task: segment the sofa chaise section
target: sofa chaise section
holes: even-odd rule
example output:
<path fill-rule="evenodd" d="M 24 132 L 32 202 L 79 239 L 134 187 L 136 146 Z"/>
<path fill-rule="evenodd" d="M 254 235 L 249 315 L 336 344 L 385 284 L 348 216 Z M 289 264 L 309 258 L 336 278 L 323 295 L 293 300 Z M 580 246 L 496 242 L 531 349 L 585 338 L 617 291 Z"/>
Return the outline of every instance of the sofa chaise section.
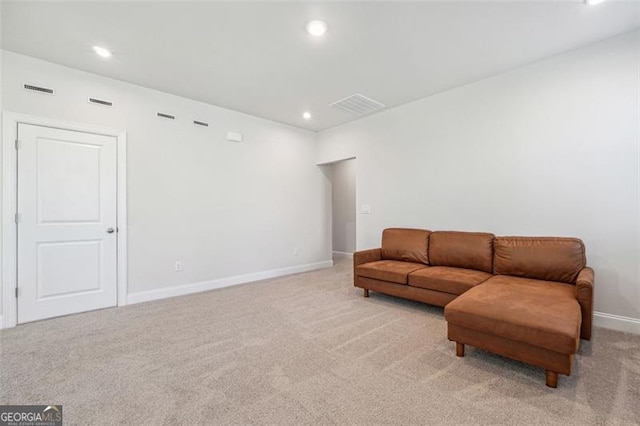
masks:
<path fill-rule="evenodd" d="M 448 325 L 448 338 L 456 343 L 456 354 L 464 357 L 464 345 L 467 344 L 543 368 L 547 371 L 547 386 L 557 387 L 557 373 L 570 375 L 573 357 L 579 346 L 581 334 L 584 329 L 583 338 L 590 338 L 592 307 L 592 293 L 584 290 L 593 287 L 592 269 L 586 267 L 583 241 L 571 238 L 499 237 L 495 239 L 494 275 L 482 284 L 468 291 L 446 306 L 445 315 Z M 587 293 L 581 302 L 577 285 L 578 277 L 582 277 L 583 293 Z"/>

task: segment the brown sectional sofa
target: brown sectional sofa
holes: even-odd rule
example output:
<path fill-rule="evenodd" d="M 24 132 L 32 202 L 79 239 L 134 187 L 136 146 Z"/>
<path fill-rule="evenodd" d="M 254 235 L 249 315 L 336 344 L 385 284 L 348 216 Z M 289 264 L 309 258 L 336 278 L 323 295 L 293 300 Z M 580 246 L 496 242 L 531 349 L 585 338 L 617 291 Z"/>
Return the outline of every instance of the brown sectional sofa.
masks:
<path fill-rule="evenodd" d="M 456 354 L 464 357 L 464 345 L 467 344 L 543 368 L 547 371 L 547 386 L 557 387 L 557 373 L 570 375 L 573 357 L 579 346 L 580 338 L 590 340 L 592 327 L 594 271 L 586 265 L 584 245 L 580 239 L 549 237 L 497 237 L 489 233 L 482 233 L 392 228 L 383 231 L 381 248 L 359 251 L 354 254 L 354 285 L 363 289 L 366 298 L 370 290 L 445 307 L 444 314 L 448 324 L 448 339 L 456 342 Z"/>

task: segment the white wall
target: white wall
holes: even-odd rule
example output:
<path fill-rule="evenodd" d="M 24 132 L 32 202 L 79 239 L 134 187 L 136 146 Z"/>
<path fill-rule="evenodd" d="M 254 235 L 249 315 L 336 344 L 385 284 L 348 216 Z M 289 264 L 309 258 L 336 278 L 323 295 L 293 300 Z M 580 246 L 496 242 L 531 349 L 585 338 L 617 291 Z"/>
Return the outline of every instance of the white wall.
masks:
<path fill-rule="evenodd" d="M 327 234 L 327 179 L 315 162 L 315 133 L 57 65 L 4 51 L 2 88 L 3 108 L 10 111 L 126 130 L 128 134 L 128 167 L 129 294 L 192 283 L 326 261 L 330 261 L 330 238 Z M 35 94 L 20 89 L 22 81 L 56 88 L 56 96 Z M 115 107 L 108 108 L 87 104 L 89 95 L 114 101 Z M 236 144 L 225 139 L 228 130 L 243 132 L 244 141 Z M 176 122 L 156 118 L 157 111 L 176 114 Z M 184 261 L 184 272 L 174 272 L 174 261 L 179 259 Z M 192 125 L 194 119 L 210 122 L 209 128 Z M 296 246 L 300 254 L 294 256 Z"/>
<path fill-rule="evenodd" d="M 356 247 L 356 220 L 355 187 L 356 171 L 355 167 L 356 159 L 352 159 L 331 164 L 332 215 L 332 244 L 334 252 L 353 253 Z"/>
<path fill-rule="evenodd" d="M 382 228 L 392 226 L 409 226 L 439 229 L 490 231 L 496 234 L 578 236 L 586 242 L 588 262 L 596 271 L 596 311 L 640 319 L 639 138 L 639 119 L 640 33 L 636 31 L 518 69 L 370 116 L 320 133 L 317 159 L 319 163 L 357 156 L 357 204 L 371 205 L 371 215 L 357 215 L 357 249 L 379 246 Z"/>
<path fill-rule="evenodd" d="M 3 104 L 4 97 L 3 93 L 1 89 L 1 83 L 3 80 L 3 52 L 4 51 L 0 50 L 0 135 L 2 135 L 3 128 L 2 127 L 2 113 L 4 106 L 4 102 Z M 2 267 L 0 262 L 0 328 L 4 322 L 2 318 L 3 311 L 2 288 Z M 0 0 L 0 26 L 2 21 L 3 2 Z M 0 183 L 1 185 L 3 178 L 1 160 L 0 163 Z M 0 236 L 2 236 L 2 216 L 0 213 Z M 0 185 L 0 206 L 2 206 L 2 190 Z M 2 244 L 0 241 L 0 260 L 2 257 Z M 0 47 L 2 42 L 2 31 L 0 31 Z M 0 149 L 0 161 L 2 158 L 2 149 Z"/>

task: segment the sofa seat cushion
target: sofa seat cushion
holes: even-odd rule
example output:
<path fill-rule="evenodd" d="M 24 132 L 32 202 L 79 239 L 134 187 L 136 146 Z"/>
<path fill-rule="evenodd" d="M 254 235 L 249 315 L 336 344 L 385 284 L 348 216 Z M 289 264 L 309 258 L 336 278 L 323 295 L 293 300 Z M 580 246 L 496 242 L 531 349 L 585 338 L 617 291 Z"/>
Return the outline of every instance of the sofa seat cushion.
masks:
<path fill-rule="evenodd" d="M 359 276 L 385 281 L 401 284 L 407 284 L 408 280 L 408 274 L 422 268 L 427 268 L 425 264 L 391 260 L 382 260 L 359 265 L 356 269 L 356 274 Z"/>
<path fill-rule="evenodd" d="M 476 270 L 441 266 L 434 266 L 418 270 L 413 272 L 409 275 L 408 284 L 411 286 L 459 295 L 492 277 L 492 275 L 488 273 Z"/>
<path fill-rule="evenodd" d="M 470 329 L 530 344 L 565 354 L 574 354 L 579 346 L 581 319 L 580 307 L 576 298 L 575 285 L 508 276 L 494 276 L 480 285 L 469 290 L 447 305 L 445 309 L 445 318 L 450 323 Z"/>

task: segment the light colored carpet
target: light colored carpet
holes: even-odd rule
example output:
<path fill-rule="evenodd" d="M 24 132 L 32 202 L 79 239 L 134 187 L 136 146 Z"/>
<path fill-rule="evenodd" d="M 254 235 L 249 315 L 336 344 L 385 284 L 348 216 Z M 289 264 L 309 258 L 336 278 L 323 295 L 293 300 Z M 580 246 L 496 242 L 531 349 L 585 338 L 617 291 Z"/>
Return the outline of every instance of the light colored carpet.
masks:
<path fill-rule="evenodd" d="M 583 342 L 572 377 L 560 376 L 559 389 L 553 390 L 544 386 L 544 371 L 468 347 L 466 358 L 456 358 L 453 344 L 447 340 L 443 309 L 372 293 L 368 300 L 352 284 L 350 261 L 340 260 L 334 268 L 172 299 L 48 320 L 0 331 L 0 404 L 64 404 L 65 424 L 280 424 L 563 424 L 640 424 L 640 337 L 597 328 L 592 342 Z"/>

